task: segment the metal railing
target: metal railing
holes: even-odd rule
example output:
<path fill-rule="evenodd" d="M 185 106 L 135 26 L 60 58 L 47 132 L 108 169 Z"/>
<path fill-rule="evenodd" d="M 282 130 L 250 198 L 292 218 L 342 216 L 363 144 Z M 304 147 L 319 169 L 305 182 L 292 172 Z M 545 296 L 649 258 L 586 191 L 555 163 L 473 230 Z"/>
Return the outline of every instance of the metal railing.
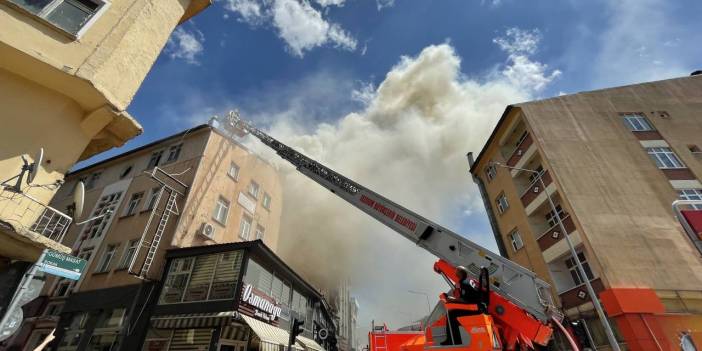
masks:
<path fill-rule="evenodd" d="M 58 243 L 62 241 L 72 221 L 72 218 L 58 210 L 45 204 L 25 193 L 18 193 L 3 187 L 0 190 L 0 220 L 4 221 L 13 226 L 16 231 L 24 229 L 46 237 Z"/>

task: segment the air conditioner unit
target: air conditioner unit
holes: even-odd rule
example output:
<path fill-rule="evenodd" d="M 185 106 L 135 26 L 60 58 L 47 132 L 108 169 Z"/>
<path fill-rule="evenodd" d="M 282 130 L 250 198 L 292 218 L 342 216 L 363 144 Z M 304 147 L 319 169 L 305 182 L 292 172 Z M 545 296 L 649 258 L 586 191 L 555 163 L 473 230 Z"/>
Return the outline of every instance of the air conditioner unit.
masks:
<path fill-rule="evenodd" d="M 212 224 L 208 223 L 203 223 L 203 224 L 200 230 L 200 234 L 207 237 L 211 239 L 214 238 L 215 231 L 215 227 Z"/>

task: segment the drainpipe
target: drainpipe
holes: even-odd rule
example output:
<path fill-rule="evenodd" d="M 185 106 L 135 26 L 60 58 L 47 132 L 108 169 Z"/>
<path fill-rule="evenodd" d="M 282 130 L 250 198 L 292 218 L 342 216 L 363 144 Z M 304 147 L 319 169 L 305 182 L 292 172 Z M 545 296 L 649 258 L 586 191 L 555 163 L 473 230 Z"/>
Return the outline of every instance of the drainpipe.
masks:
<path fill-rule="evenodd" d="M 495 215 L 490 204 L 490 200 L 487 193 L 483 180 L 476 176 L 471 173 L 472 179 L 477 185 L 479 189 L 480 193 L 489 221 L 491 227 L 493 232 L 500 255 L 507 258 L 507 252 L 506 247 L 497 223 Z M 467 156 L 469 167 L 472 168 L 475 162 L 472 151 L 465 156 Z"/>

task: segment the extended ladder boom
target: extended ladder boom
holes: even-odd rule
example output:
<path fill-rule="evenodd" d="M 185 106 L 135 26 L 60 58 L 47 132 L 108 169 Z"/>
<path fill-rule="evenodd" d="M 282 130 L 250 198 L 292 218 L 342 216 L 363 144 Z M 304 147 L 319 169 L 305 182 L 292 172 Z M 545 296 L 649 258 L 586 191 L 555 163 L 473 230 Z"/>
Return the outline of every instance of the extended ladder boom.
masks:
<path fill-rule="evenodd" d="M 241 135 L 249 133 L 274 150 L 283 158 L 293 164 L 299 171 L 353 205 L 433 254 L 455 266 L 462 265 L 468 268 L 473 278 L 477 279 L 481 267 L 487 267 L 492 281 L 491 289 L 525 310 L 543 323 L 547 323 L 557 308 L 552 303 L 549 284 L 537 277 L 535 273 L 501 256 L 497 255 L 469 240 L 417 214 L 370 190 L 298 152 L 268 135 L 250 124 L 240 119 L 237 112 L 229 114 L 228 128 Z"/>

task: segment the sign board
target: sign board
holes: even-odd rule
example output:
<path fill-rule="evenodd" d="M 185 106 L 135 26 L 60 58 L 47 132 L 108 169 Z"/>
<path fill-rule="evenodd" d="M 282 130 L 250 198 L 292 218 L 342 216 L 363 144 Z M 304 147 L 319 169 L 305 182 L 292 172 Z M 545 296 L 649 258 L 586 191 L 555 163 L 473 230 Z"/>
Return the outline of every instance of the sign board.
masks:
<path fill-rule="evenodd" d="M 243 207 L 249 212 L 252 214 L 255 214 L 256 204 L 256 202 L 252 200 L 242 192 L 240 192 L 238 198 L 238 203 Z"/>
<path fill-rule="evenodd" d="M 281 307 L 270 297 L 259 295 L 250 284 L 244 284 L 243 291 L 241 297 L 241 301 L 253 308 L 253 312 L 254 316 L 264 320 L 264 321 L 271 322 L 277 320 L 281 315 Z"/>
<path fill-rule="evenodd" d="M 86 266 L 86 261 L 80 258 L 58 252 L 47 248 L 46 253 L 41 261 L 37 262 L 38 269 L 43 272 L 73 280 L 79 280 Z"/>

